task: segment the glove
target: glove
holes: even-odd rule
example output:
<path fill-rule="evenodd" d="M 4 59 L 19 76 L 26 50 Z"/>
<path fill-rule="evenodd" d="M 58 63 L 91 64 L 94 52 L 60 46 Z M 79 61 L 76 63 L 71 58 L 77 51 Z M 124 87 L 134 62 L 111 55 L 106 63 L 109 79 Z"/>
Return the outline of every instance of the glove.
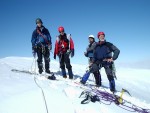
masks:
<path fill-rule="evenodd" d="M 71 51 L 72 50 L 67 50 L 66 54 L 70 55 Z"/>
<path fill-rule="evenodd" d="M 87 52 L 84 52 L 84 54 L 87 58 L 88 56 Z"/>
<path fill-rule="evenodd" d="M 36 55 L 37 50 L 37 46 L 32 46 L 32 52 L 34 58 Z"/>
<path fill-rule="evenodd" d="M 74 50 L 75 49 L 71 50 L 71 57 L 75 56 L 74 55 Z"/>
<path fill-rule="evenodd" d="M 48 49 L 51 50 L 52 50 L 52 45 L 50 45 L 52 44 L 48 45 Z"/>
<path fill-rule="evenodd" d="M 56 55 L 54 55 L 54 59 L 56 60 Z"/>
<path fill-rule="evenodd" d="M 36 53 L 35 50 L 32 50 L 33 57 L 35 58 L 36 57 Z"/>

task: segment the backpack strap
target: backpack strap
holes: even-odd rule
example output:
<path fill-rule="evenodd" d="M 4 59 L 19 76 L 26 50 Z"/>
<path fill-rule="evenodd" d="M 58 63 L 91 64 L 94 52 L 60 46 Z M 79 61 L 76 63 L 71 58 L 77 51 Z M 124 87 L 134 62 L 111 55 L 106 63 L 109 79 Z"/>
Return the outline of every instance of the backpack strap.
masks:
<path fill-rule="evenodd" d="M 74 50 L 74 43 L 71 37 L 71 34 L 67 34 L 67 38 L 69 41 L 69 48 L 70 50 Z"/>
<path fill-rule="evenodd" d="M 50 45 L 48 41 L 44 35 L 43 35 L 39 29 L 37 29 L 37 33 L 42 36 L 42 37 L 48 45 Z"/>

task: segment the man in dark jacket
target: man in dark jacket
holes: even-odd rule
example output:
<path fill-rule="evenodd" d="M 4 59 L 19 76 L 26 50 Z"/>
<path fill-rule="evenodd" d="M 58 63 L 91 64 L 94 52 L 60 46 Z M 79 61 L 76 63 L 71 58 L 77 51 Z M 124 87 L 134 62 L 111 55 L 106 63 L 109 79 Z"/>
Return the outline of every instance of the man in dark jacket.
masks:
<path fill-rule="evenodd" d="M 68 35 L 65 33 L 64 28 L 65 27 L 60 26 L 58 29 L 58 30 L 60 34 L 57 38 L 56 42 L 55 43 L 54 58 L 55 60 L 56 58 L 56 54 L 59 58 L 60 64 L 61 71 L 62 69 L 62 74 L 64 78 L 67 78 L 65 66 L 66 66 L 67 70 L 68 68 L 69 79 L 73 79 L 73 76 L 72 67 L 70 63 L 70 59 L 69 56 L 71 55 L 72 58 L 74 55 L 74 44 L 70 34 Z"/>
<path fill-rule="evenodd" d="M 50 58 L 49 59 L 50 55 L 50 51 L 52 48 L 51 37 L 49 32 L 48 29 L 46 29 L 43 25 L 43 23 L 41 19 L 39 18 L 37 18 L 36 21 L 37 26 L 35 30 L 33 32 L 31 41 L 32 45 L 33 56 L 35 57 L 35 56 L 37 52 L 38 59 L 37 59 L 39 71 L 40 75 L 43 71 L 43 66 L 42 59 L 44 56 L 45 66 L 45 72 L 50 74 L 49 66 Z"/>
<path fill-rule="evenodd" d="M 120 50 L 115 46 L 111 43 L 110 42 L 106 42 L 105 37 L 105 36 L 104 32 L 99 32 L 98 34 L 99 42 L 98 42 L 96 47 L 94 51 L 94 54 L 93 61 L 92 61 L 90 70 L 84 75 L 88 76 L 90 73 L 97 72 L 98 74 L 99 68 L 100 70 L 103 66 L 104 68 L 106 73 L 109 81 L 110 91 L 114 92 L 116 90 L 115 87 L 115 82 L 114 78 L 113 73 L 112 65 L 114 61 L 115 60 L 117 59 L 120 52 Z M 80 81 L 83 83 L 85 83 L 88 78 L 83 76 L 82 80 Z M 96 76 L 100 76 L 102 75 L 98 75 Z M 113 51 L 113 56 L 112 54 Z"/>

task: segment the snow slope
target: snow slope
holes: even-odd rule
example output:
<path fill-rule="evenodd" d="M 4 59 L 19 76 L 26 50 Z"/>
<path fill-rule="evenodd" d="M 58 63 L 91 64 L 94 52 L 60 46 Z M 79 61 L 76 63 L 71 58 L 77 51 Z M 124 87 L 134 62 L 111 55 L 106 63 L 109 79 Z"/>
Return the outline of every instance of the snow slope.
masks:
<path fill-rule="evenodd" d="M 34 75 L 31 75 L 23 73 L 16 73 L 11 71 L 11 69 L 30 70 L 30 71 L 35 69 L 34 61 L 33 58 L 13 57 L 9 57 L 0 59 L 0 113 L 47 113 L 44 100 L 43 95 L 40 88 L 35 83 Z M 82 88 L 76 87 L 73 81 L 67 79 L 63 79 L 59 74 L 59 64 L 55 61 L 51 61 L 51 71 L 58 73 L 56 76 L 60 81 L 52 81 L 48 80 L 41 76 L 36 76 L 36 81 L 43 90 L 45 97 L 49 113 L 118 113 L 120 112 L 129 113 L 129 112 L 120 108 L 114 104 L 110 105 L 110 106 L 98 103 L 98 102 L 94 103 L 90 103 L 85 105 L 79 104 L 83 98 L 79 98 L 79 96 L 83 90 Z M 116 82 L 116 86 L 119 91 L 123 88 L 127 89 L 131 93 L 132 97 L 132 102 L 150 109 L 150 100 L 149 96 L 150 92 L 149 88 L 150 84 L 149 79 L 150 81 L 150 70 L 123 69 L 119 68 L 117 71 L 117 75 L 118 79 Z M 75 78 L 78 78 L 84 74 L 86 67 L 87 66 L 83 65 L 73 64 L 73 71 L 75 75 Z M 106 87 L 108 87 L 108 81 L 104 72 L 102 69 L 102 84 Z M 93 83 L 93 76 L 90 76 L 90 81 L 88 81 Z M 36 67 L 36 71 L 38 71 L 37 69 Z"/>

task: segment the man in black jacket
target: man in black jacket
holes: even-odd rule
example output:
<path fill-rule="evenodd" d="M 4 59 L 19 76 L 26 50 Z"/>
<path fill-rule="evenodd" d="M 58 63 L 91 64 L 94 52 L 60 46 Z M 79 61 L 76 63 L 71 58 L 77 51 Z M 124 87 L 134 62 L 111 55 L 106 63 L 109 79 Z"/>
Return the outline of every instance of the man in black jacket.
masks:
<path fill-rule="evenodd" d="M 104 67 L 106 73 L 109 81 L 110 91 L 114 92 L 116 90 L 115 87 L 115 82 L 114 78 L 113 73 L 112 65 L 115 59 L 116 60 L 118 58 L 120 51 L 118 48 L 111 43 L 106 41 L 105 39 L 105 35 L 104 32 L 99 32 L 97 36 L 98 36 L 99 40 L 99 41 L 96 46 L 94 51 L 94 55 L 93 60 L 90 67 L 91 67 L 89 71 L 89 72 L 86 73 L 83 77 L 81 81 L 83 83 L 85 83 L 87 80 L 90 73 L 96 73 L 96 72 L 98 73 L 100 68 Z M 97 79 L 99 79 L 101 75 L 97 75 Z"/>

